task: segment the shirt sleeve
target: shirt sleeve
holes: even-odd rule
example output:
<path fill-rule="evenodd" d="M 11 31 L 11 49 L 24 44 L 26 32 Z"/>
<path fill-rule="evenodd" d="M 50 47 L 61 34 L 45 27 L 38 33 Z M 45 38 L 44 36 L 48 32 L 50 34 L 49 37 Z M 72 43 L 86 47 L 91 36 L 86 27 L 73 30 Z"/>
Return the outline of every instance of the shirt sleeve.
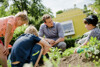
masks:
<path fill-rule="evenodd" d="M 37 43 L 41 40 L 40 38 L 34 35 L 33 38 L 34 38 L 34 42 Z"/>
<path fill-rule="evenodd" d="M 14 17 L 10 17 L 8 21 L 8 25 L 9 24 L 13 27 L 11 32 L 14 33 L 15 29 L 16 29 L 15 22 L 13 18 Z"/>
<path fill-rule="evenodd" d="M 9 18 L 8 23 L 12 25 L 13 27 L 14 23 L 14 22 L 13 18 Z"/>
<path fill-rule="evenodd" d="M 43 25 L 41 25 L 39 31 L 38 35 L 40 36 L 38 37 L 43 37 L 44 34 L 43 29 Z"/>
<path fill-rule="evenodd" d="M 57 24 L 58 36 L 62 38 L 64 37 L 64 32 L 61 24 L 59 23 Z"/>

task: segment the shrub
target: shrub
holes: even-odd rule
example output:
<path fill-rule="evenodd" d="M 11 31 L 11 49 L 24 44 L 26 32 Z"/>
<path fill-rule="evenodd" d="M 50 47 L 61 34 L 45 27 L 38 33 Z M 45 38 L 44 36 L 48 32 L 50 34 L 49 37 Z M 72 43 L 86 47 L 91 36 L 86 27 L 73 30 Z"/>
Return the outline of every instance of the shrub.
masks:
<path fill-rule="evenodd" d="M 67 44 L 66 48 L 75 47 L 75 40 L 78 38 L 73 38 L 67 39 L 66 37 L 65 42 Z"/>
<path fill-rule="evenodd" d="M 25 30 L 25 29 L 28 27 L 24 25 L 22 26 L 21 26 L 17 28 L 16 29 L 14 32 L 13 37 L 10 43 L 12 46 L 13 44 L 18 37 L 22 34 L 23 34 Z M 4 44 L 4 37 L 1 37 L 1 39 L 3 42 Z"/>
<path fill-rule="evenodd" d="M 13 37 L 10 43 L 12 46 L 13 44 L 18 37 L 22 34 L 23 34 L 25 30 L 25 29 L 28 27 L 24 25 L 22 26 L 21 26 L 17 28 L 16 29 L 14 32 Z"/>
<path fill-rule="evenodd" d="M 91 38 L 87 45 L 82 47 L 83 48 L 87 48 L 87 50 L 84 50 L 85 56 L 87 58 L 92 60 L 95 64 L 100 66 L 99 62 L 100 64 L 100 40 L 97 40 L 96 36 L 95 38 L 91 37 Z"/>
<path fill-rule="evenodd" d="M 56 12 L 56 14 L 60 14 L 64 12 L 61 10 L 60 10 Z"/>

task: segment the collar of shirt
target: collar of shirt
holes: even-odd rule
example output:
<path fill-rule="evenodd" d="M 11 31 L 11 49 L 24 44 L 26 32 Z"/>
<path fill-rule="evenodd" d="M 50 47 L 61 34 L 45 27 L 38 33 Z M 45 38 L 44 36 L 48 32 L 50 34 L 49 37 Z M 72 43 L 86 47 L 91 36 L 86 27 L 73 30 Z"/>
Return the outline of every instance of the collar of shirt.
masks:
<path fill-rule="evenodd" d="M 55 27 L 55 23 L 53 21 L 53 27 L 49 27 L 51 28 Z M 45 23 L 45 27 L 48 28 L 50 28 L 46 25 Z"/>

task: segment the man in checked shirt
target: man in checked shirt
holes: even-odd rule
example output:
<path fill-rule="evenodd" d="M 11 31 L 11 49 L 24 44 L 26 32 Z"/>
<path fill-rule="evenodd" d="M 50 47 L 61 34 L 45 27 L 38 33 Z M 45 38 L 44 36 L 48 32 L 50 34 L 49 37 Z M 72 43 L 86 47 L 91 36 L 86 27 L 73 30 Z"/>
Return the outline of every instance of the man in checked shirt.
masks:
<path fill-rule="evenodd" d="M 41 37 L 45 36 L 45 38 L 44 39 L 51 44 L 51 46 L 60 48 L 60 50 L 61 48 L 63 52 L 66 48 L 66 43 L 64 41 L 64 34 L 63 29 L 60 23 L 54 22 L 53 21 L 50 15 L 46 14 L 44 16 L 43 14 L 43 19 L 44 23 L 40 26 L 39 33 L 39 37 Z"/>

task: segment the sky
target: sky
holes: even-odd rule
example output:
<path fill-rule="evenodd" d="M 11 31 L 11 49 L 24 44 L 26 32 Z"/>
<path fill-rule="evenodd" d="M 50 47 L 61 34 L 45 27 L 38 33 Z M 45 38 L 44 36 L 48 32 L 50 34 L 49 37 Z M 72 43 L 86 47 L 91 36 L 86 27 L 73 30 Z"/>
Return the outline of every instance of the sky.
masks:
<path fill-rule="evenodd" d="M 76 4 L 76 7 L 83 9 L 84 8 L 84 4 L 89 5 L 87 4 L 91 4 L 95 1 L 93 0 L 42 0 L 42 3 L 45 7 L 50 8 L 53 13 L 54 16 L 56 16 L 56 12 L 60 10 L 65 10 L 63 9 L 68 10 L 66 9 L 74 8 L 74 4 Z"/>

